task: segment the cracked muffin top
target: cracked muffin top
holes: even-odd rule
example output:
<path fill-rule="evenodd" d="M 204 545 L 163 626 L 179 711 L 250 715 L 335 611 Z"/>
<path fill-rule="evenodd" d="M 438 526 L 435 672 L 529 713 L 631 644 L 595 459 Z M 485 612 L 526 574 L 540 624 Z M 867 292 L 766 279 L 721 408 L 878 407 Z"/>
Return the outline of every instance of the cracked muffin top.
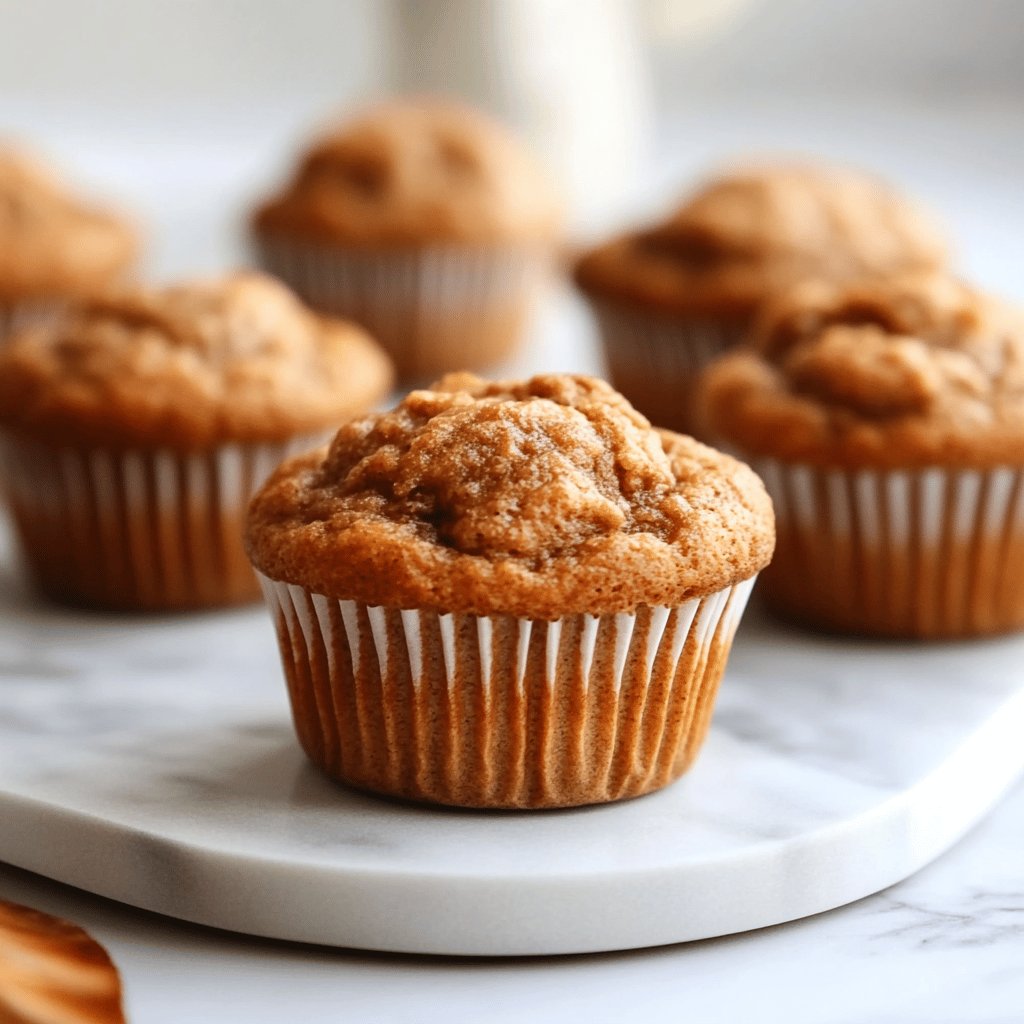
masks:
<path fill-rule="evenodd" d="M 71 923 L 18 904 L 0 902 L 0 1021 L 16 1024 L 124 1024 L 119 974 L 106 951 L 82 929 Z"/>
<path fill-rule="evenodd" d="M 101 289 L 120 279 L 137 259 L 137 236 L 127 220 L 73 198 L 49 171 L 19 151 L 0 146 L 0 301 L 84 295 Z"/>
<path fill-rule="evenodd" d="M 471 108 L 451 103 L 425 99 L 392 102 L 369 110 L 316 142 L 303 156 L 293 178 L 283 192 L 257 209 L 252 222 L 257 233 L 331 244 L 401 246 L 428 243 L 481 243 L 550 240 L 561 230 L 561 209 L 552 184 L 527 149 L 501 126 Z"/>
<path fill-rule="evenodd" d="M 709 181 L 663 222 L 651 228 L 619 236 L 584 256 L 576 267 L 576 280 L 583 290 L 595 296 L 672 313 L 713 316 L 745 321 L 770 293 L 809 277 L 841 279 L 941 267 L 947 258 L 942 234 L 928 213 L 875 178 L 848 170 L 824 165 L 779 165 L 735 169 Z"/>
<path fill-rule="evenodd" d="M 413 391 L 392 411 L 355 420 L 342 427 L 329 447 L 285 463 L 250 504 L 246 546 L 256 567 L 267 576 L 332 597 L 388 607 L 552 619 L 568 614 L 629 612 L 644 604 L 674 606 L 752 577 L 769 561 L 775 541 L 772 508 L 759 479 L 748 467 L 685 436 L 657 431 L 607 384 L 588 377 L 547 375 L 520 382 L 487 382 L 469 374 L 446 375 L 429 390 Z"/>
<path fill-rule="evenodd" d="M 710 367 L 703 378 L 701 401 L 713 432 L 751 454 L 846 468 L 954 465 L 985 467 L 1005 463 L 1019 465 L 1024 451 L 1024 315 L 942 274 L 914 274 L 887 280 L 840 285 L 817 282 L 800 285 L 767 306 L 753 330 L 750 349 L 729 354 Z"/>
<path fill-rule="evenodd" d="M 55 443 L 197 450 L 228 442 L 272 441 L 331 428 L 346 418 L 363 412 L 388 392 L 393 378 L 389 359 L 359 327 L 311 314 L 289 290 L 272 278 L 244 272 L 216 280 L 188 283 L 157 290 L 128 292 L 87 302 L 56 325 L 22 331 L 0 350 L 0 424 L 8 430 Z"/>

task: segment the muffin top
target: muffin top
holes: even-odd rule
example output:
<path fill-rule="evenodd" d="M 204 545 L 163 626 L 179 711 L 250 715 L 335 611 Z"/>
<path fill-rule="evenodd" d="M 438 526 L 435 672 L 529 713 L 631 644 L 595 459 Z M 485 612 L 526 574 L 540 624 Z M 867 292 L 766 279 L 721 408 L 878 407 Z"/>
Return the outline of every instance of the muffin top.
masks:
<path fill-rule="evenodd" d="M 67 192 L 48 170 L 20 152 L 0 147 L 0 300 L 86 295 L 119 279 L 137 258 L 137 238 L 128 222 L 110 213 L 81 203 Z"/>
<path fill-rule="evenodd" d="M 120 976 L 105 950 L 82 929 L 71 923 L 16 904 L 0 902 L 0 1020 L 14 1024 L 123 1024 Z"/>
<path fill-rule="evenodd" d="M 841 168 L 793 164 L 734 169 L 713 179 L 663 222 L 651 228 L 619 236 L 584 256 L 576 267 L 576 280 L 583 290 L 596 296 L 673 313 L 716 316 L 744 324 L 762 301 L 778 289 L 809 277 L 840 279 L 940 267 L 947 257 L 941 232 L 926 212 L 872 177 Z"/>
<path fill-rule="evenodd" d="M 332 427 L 346 417 L 363 412 L 388 391 L 393 377 L 387 357 L 360 328 L 311 314 L 281 283 L 260 274 L 242 273 L 219 279 L 90 300 L 56 325 L 25 330 L 0 350 L 0 425 L 13 432 L 60 444 L 104 445 L 115 448 L 164 447 L 179 450 L 203 449 L 228 441 L 270 441 Z"/>
<path fill-rule="evenodd" d="M 818 282 L 799 285 L 767 306 L 752 332 L 752 349 L 729 354 L 710 367 L 702 380 L 701 403 L 711 430 L 748 453 L 808 463 L 849 468 L 891 468 L 933 465 L 992 466 L 1004 463 L 1020 465 L 1024 456 L 1024 315 L 940 273 L 923 273 L 843 285 Z"/>
<path fill-rule="evenodd" d="M 463 243 L 528 242 L 553 239 L 561 228 L 561 210 L 552 184 L 529 152 L 501 126 L 468 107 L 434 100 L 408 100 L 375 107 L 320 139 L 302 158 L 292 181 L 282 193 L 257 209 L 253 220 L 258 233 L 339 245 L 407 246 L 429 243 Z"/>
<path fill-rule="evenodd" d="M 548 619 L 570 614 L 628 612 L 643 604 L 674 606 L 751 577 L 769 561 L 774 543 L 773 513 L 762 484 L 748 467 L 685 436 L 656 431 L 609 384 L 587 377 L 548 375 L 521 382 L 487 382 L 468 374 L 454 374 L 409 395 L 394 410 L 356 420 L 341 428 L 329 448 L 285 462 L 251 503 L 246 543 L 255 566 L 273 579 L 301 585 L 319 594 L 389 607 Z"/>

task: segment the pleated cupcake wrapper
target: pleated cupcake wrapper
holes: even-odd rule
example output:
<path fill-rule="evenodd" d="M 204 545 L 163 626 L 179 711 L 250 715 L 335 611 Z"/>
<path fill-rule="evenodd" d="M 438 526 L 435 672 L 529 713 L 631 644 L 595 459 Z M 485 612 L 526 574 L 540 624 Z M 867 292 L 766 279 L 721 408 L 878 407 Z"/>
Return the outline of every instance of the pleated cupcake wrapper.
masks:
<path fill-rule="evenodd" d="M 690 765 L 706 734 L 719 681 L 754 579 L 676 608 L 643 607 L 634 614 L 568 617 L 551 622 L 389 609 L 335 599 L 260 577 L 277 629 L 298 738 L 310 759 L 331 776 L 355 786 L 387 795 L 459 806 L 522 808 L 569 806 L 632 797 L 667 785 Z"/>
<path fill-rule="evenodd" d="M 551 271 L 551 256 L 542 249 L 438 247 L 375 252 L 290 243 L 264 239 L 258 243 L 261 265 L 290 285 L 310 305 L 326 313 L 361 323 L 389 352 L 403 376 L 421 376 L 451 370 L 480 368 L 506 357 L 521 339 L 534 303 Z"/>
<path fill-rule="evenodd" d="M 705 367 L 741 340 L 744 333 L 736 328 L 709 321 L 651 314 L 604 302 L 593 304 L 611 382 L 657 426 L 700 434 L 700 426 L 695 417 L 694 395 L 697 378 Z"/>
<path fill-rule="evenodd" d="M 65 303 L 50 299 L 37 299 L 11 303 L 0 302 L 0 344 L 4 343 L 12 334 L 25 328 L 44 324 L 57 319 L 65 308 Z"/>
<path fill-rule="evenodd" d="M 225 445 L 204 453 L 184 454 L 166 450 L 126 452 L 61 448 L 9 437 L 0 442 L 6 490 L 28 566 L 45 592 L 62 599 L 97 607 L 149 610 L 210 606 L 257 599 L 260 592 L 242 545 L 241 534 L 249 497 L 283 458 L 321 443 L 323 434 L 278 443 Z"/>
<path fill-rule="evenodd" d="M 762 460 L 753 462 L 775 503 L 778 538 L 777 550 L 760 591 L 768 601 L 789 614 L 822 625 L 850 631 L 899 636 L 950 637 L 996 632 L 1024 626 L 1024 468 L 1004 467 L 983 471 L 934 468 L 892 471 L 844 471 Z"/>

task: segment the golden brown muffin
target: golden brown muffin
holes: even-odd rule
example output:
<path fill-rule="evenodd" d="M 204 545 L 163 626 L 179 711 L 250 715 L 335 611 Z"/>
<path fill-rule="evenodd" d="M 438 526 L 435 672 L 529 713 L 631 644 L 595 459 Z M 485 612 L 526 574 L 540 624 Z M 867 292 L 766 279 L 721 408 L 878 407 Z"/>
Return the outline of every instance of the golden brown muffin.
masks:
<path fill-rule="evenodd" d="M 781 290 L 809 277 L 838 280 L 940 267 L 947 256 L 941 232 L 927 213 L 874 178 L 827 165 L 795 164 L 742 168 L 714 177 L 662 223 L 613 239 L 582 257 L 576 268 L 576 281 L 594 306 L 600 322 L 613 382 L 658 424 L 683 429 L 695 427 L 691 406 L 694 377 L 711 359 L 742 340 L 761 304 Z"/>
<path fill-rule="evenodd" d="M 1024 317 L 1017 311 L 941 274 L 919 274 L 845 285 L 809 282 L 776 299 L 753 330 L 752 349 L 729 354 L 708 370 L 701 388 L 710 429 L 755 462 L 771 490 L 779 515 L 779 550 L 762 591 L 778 608 L 798 618 L 849 631 L 930 637 L 994 632 L 1024 626 L 1024 388 Z"/>
<path fill-rule="evenodd" d="M 363 323 L 389 350 L 403 375 L 416 377 L 456 368 L 487 365 L 506 356 L 521 335 L 548 267 L 562 224 L 561 208 L 549 180 L 531 155 L 504 128 L 466 106 L 437 100 L 415 99 L 381 104 L 317 140 L 305 154 L 286 189 L 254 211 L 252 226 L 262 266 L 289 282 L 313 307 Z"/>
<path fill-rule="evenodd" d="M 74 924 L 16 904 L 0 902 L 0 1021 L 9 1024 L 124 1024 L 119 975 L 107 952 L 83 930 Z"/>
<path fill-rule="evenodd" d="M 247 547 L 276 616 L 299 738 L 312 760 L 330 774 L 361 788 L 417 799 L 471 806 L 562 806 L 630 797 L 667 784 L 688 766 L 702 740 L 735 625 L 753 578 L 771 557 L 774 520 L 761 483 L 747 467 L 684 436 L 658 432 L 605 383 L 585 377 L 543 376 L 524 382 L 489 383 L 462 373 L 410 394 L 394 411 L 353 421 L 340 430 L 329 448 L 285 463 L 251 502 Z M 331 709 L 313 694 L 334 693 Z M 352 711 L 357 705 L 378 710 L 368 716 Z"/>
<path fill-rule="evenodd" d="M 387 357 L 359 328 L 312 314 L 282 285 L 259 274 L 237 274 L 218 280 L 124 294 L 83 304 L 57 325 L 23 332 L 0 352 L 0 432 L 12 504 L 28 558 L 44 590 L 67 599 L 106 607 L 165 608 L 210 605 L 250 599 L 258 593 L 241 548 L 239 519 L 253 490 L 285 454 L 310 446 L 345 419 L 366 410 L 389 390 L 392 377 Z"/>
<path fill-rule="evenodd" d="M 0 337 L 65 300 L 95 293 L 121 281 L 137 258 L 138 243 L 135 229 L 120 216 L 82 202 L 67 192 L 48 170 L 17 150 L 0 147 Z"/>

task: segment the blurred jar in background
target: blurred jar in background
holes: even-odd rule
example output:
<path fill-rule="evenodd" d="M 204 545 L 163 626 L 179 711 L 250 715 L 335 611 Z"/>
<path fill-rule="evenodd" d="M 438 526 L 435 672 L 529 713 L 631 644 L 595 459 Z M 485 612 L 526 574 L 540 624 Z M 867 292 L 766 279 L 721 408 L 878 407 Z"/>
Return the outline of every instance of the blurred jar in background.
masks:
<path fill-rule="evenodd" d="M 732 18 L 750 0 L 413 0 L 396 0 L 391 47 L 394 88 L 398 91 L 457 95 L 517 128 L 558 178 L 570 203 L 571 225 L 589 235 L 620 215 L 651 153 L 653 115 L 645 41 L 678 42 L 704 36 Z"/>

